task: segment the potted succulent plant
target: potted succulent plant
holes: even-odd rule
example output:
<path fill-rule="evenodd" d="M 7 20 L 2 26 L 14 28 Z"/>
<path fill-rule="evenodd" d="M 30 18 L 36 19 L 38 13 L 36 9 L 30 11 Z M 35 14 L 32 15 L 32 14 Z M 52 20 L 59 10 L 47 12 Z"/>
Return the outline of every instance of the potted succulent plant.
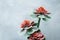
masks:
<path fill-rule="evenodd" d="M 50 14 L 44 7 L 40 7 L 36 9 L 34 13 L 33 11 L 33 15 L 32 13 L 31 17 L 36 17 L 38 19 L 37 23 L 33 21 L 29 20 L 26 19 L 22 22 L 20 27 L 22 28 L 21 32 L 24 32 L 22 31 L 26 30 L 26 34 L 30 36 L 27 37 L 28 40 L 46 40 L 45 36 L 43 34 L 39 28 L 40 26 L 40 21 L 42 20 L 46 21 L 48 19 L 52 17 L 48 16 Z M 42 16 L 43 16 L 43 17 L 42 18 Z"/>

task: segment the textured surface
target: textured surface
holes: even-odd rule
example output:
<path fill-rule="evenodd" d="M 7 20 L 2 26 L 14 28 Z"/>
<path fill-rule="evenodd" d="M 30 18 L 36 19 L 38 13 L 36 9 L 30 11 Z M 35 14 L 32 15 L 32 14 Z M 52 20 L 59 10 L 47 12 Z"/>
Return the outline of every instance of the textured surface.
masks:
<path fill-rule="evenodd" d="M 22 21 L 25 19 L 30 19 L 29 14 L 31 14 L 36 8 L 40 6 L 44 6 L 48 11 L 52 13 L 50 16 L 53 17 L 47 22 L 43 22 L 42 20 L 41 25 L 40 30 L 41 28 L 41 30 L 45 35 L 47 39 L 48 40 L 60 40 L 60 31 L 59 33 L 60 29 L 60 0 L 0 0 L 0 40 L 25 40 L 24 34 L 23 36 L 21 32 L 20 35 L 21 33 L 21 37 L 18 33 L 19 29 L 18 29 L 21 22 Z"/>

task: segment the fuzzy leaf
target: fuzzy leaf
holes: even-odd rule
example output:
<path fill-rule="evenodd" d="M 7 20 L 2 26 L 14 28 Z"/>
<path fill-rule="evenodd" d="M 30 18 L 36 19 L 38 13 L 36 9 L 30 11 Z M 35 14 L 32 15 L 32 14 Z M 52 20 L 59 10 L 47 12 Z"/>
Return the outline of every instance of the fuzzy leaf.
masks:
<path fill-rule="evenodd" d="M 42 39 L 45 40 L 46 40 L 46 38 Z"/>
<path fill-rule="evenodd" d="M 42 21 L 47 21 L 47 19 L 45 18 L 41 18 L 44 20 Z"/>
<path fill-rule="evenodd" d="M 32 30 L 32 28 L 28 29 L 27 28 L 27 32 L 31 32 Z"/>
<path fill-rule="evenodd" d="M 27 29 L 26 35 L 27 33 L 28 35 L 32 33 L 33 29 L 34 28 L 29 28 L 31 29 Z"/>
<path fill-rule="evenodd" d="M 22 32 L 26 29 L 22 29 L 21 32 Z"/>
<path fill-rule="evenodd" d="M 44 15 L 45 17 L 50 19 L 51 17 L 47 15 Z"/>
<path fill-rule="evenodd" d="M 46 14 L 50 14 L 52 13 L 48 13 Z"/>
<path fill-rule="evenodd" d="M 36 23 L 35 23 L 31 26 L 36 26 L 38 24 Z"/>

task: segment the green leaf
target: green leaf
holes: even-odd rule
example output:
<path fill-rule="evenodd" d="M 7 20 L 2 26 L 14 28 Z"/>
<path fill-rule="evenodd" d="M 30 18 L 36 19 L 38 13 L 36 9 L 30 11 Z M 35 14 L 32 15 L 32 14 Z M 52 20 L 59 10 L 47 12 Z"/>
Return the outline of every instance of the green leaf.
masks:
<path fill-rule="evenodd" d="M 33 28 L 30 28 L 29 30 L 28 28 L 26 34 L 31 34 L 33 30 Z"/>
<path fill-rule="evenodd" d="M 27 28 L 27 32 L 31 32 L 32 30 L 32 28 L 28 29 Z"/>
<path fill-rule="evenodd" d="M 50 14 L 52 13 L 48 13 L 46 14 Z"/>
<path fill-rule="evenodd" d="M 46 18 L 42 18 L 43 21 L 47 21 L 47 19 Z"/>
<path fill-rule="evenodd" d="M 35 26 L 39 23 L 35 23 L 31 26 Z"/>
<path fill-rule="evenodd" d="M 22 29 L 21 32 L 22 32 L 26 29 Z"/>
<path fill-rule="evenodd" d="M 42 39 L 45 40 L 46 40 L 46 38 Z"/>
<path fill-rule="evenodd" d="M 37 14 L 35 11 L 34 14 Z"/>
<path fill-rule="evenodd" d="M 45 17 L 50 19 L 51 17 L 47 15 L 44 15 Z"/>
<path fill-rule="evenodd" d="M 41 32 L 40 28 L 39 30 L 38 28 L 37 32 Z"/>

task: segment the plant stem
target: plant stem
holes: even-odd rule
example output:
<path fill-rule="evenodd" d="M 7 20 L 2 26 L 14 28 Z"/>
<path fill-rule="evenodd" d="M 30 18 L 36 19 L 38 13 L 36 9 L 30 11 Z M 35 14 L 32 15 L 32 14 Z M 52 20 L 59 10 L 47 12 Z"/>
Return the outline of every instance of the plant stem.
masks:
<path fill-rule="evenodd" d="M 39 28 L 41 19 L 40 17 L 38 20 L 37 28 Z"/>

